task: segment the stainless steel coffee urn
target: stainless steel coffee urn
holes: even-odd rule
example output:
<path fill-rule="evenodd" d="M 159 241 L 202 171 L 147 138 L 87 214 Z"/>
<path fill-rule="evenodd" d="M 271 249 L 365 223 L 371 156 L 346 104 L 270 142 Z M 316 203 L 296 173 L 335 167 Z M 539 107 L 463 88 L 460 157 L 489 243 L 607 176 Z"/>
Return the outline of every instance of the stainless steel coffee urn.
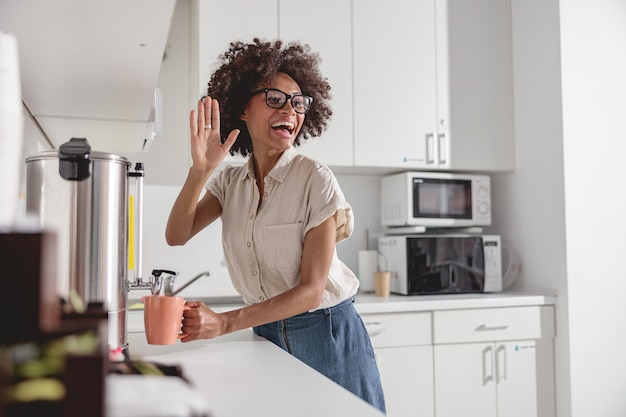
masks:
<path fill-rule="evenodd" d="M 129 183 L 134 177 L 138 178 L 136 200 L 141 198 L 143 167 L 139 163 L 131 173 L 131 164 L 125 157 L 93 151 L 85 138 L 74 138 L 60 146 L 58 151 L 46 151 L 26 158 L 26 176 L 27 184 L 26 207 L 27 213 L 36 215 L 42 228 L 56 233 L 58 240 L 58 274 L 57 291 L 60 298 L 68 300 L 73 291 L 86 303 L 102 303 L 108 312 L 108 338 L 110 350 L 127 349 L 126 321 L 128 293 L 129 235 L 133 235 L 132 222 L 133 208 L 129 202 Z M 141 231 L 135 237 L 141 241 Z M 141 216 L 140 208 L 135 216 Z M 141 201 L 135 202 L 141 207 Z"/>

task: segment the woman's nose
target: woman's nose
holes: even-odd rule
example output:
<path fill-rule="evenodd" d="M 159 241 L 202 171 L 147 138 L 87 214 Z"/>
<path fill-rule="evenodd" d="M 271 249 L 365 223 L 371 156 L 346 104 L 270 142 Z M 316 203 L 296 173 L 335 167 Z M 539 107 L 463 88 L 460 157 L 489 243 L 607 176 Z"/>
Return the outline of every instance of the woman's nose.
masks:
<path fill-rule="evenodd" d="M 291 114 L 296 113 L 291 101 L 292 100 L 286 100 L 285 104 L 278 110 Z"/>

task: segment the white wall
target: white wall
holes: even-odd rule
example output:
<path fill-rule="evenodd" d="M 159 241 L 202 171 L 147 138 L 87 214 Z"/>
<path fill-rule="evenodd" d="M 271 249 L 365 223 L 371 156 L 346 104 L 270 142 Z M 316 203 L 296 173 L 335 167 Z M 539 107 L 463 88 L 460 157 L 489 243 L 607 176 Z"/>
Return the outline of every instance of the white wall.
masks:
<path fill-rule="evenodd" d="M 555 361 L 557 374 L 557 413 L 558 417 L 626 416 L 626 357 L 622 354 L 626 339 L 623 322 L 626 315 L 626 272 L 622 266 L 626 245 L 621 236 L 626 227 L 626 200 L 623 181 L 626 177 L 626 36 L 626 0 L 598 0 L 591 2 L 580 0 L 513 0 L 516 144 L 516 169 L 514 173 L 494 175 L 494 187 L 496 214 L 493 227 L 516 246 L 522 258 L 523 268 L 515 287 L 556 291 L 558 295 Z"/>
<path fill-rule="evenodd" d="M 626 0 L 560 0 L 561 16 L 563 115 L 568 290 L 570 327 L 571 397 L 573 417 L 626 416 L 626 356 L 623 351 L 626 344 L 626 270 L 624 266 L 626 243 L 623 237 L 626 230 L 626 162 Z"/>
<path fill-rule="evenodd" d="M 512 288 L 522 290 L 537 290 L 558 294 L 558 303 L 556 313 L 557 329 L 555 341 L 555 355 L 557 410 L 559 417 L 569 416 L 569 370 L 565 222 L 564 213 L 563 146 L 561 120 L 561 92 L 558 0 L 512 0 L 516 157 L 516 168 L 514 172 L 492 175 L 494 216 L 492 229 L 519 252 L 522 265 L 520 275 Z"/>

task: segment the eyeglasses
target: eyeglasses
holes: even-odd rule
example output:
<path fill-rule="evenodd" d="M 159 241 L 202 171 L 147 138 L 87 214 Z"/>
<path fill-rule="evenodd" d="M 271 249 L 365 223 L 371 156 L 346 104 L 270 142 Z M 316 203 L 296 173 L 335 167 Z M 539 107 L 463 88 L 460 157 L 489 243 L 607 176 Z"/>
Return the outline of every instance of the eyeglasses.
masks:
<path fill-rule="evenodd" d="M 295 112 L 301 114 L 305 114 L 309 109 L 312 103 L 313 99 L 312 97 L 300 94 L 289 95 L 277 89 L 271 88 L 264 88 L 256 91 L 252 93 L 252 96 L 262 93 L 265 93 L 265 101 L 268 106 L 272 108 L 279 109 L 283 108 L 288 100 L 290 100 L 291 105 Z"/>

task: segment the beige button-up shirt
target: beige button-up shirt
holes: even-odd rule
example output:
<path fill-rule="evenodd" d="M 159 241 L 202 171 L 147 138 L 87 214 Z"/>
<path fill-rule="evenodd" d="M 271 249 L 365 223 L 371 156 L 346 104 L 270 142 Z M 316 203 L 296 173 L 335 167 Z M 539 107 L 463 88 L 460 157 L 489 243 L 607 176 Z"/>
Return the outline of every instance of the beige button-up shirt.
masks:
<path fill-rule="evenodd" d="M 226 167 L 206 187 L 219 201 L 222 207 L 222 236 L 225 259 L 233 285 L 247 304 L 258 303 L 282 293 L 299 284 L 302 250 L 306 233 L 333 215 L 337 216 L 336 243 L 351 236 L 353 228 L 353 217 L 351 207 L 346 201 L 333 173 L 325 166 L 299 154 L 291 148 L 284 153 L 271 171 L 264 179 L 264 194 L 261 201 L 256 181 L 252 157 L 246 165 Z M 318 309 L 330 307 L 354 295 L 358 288 L 358 280 L 354 273 L 338 258 L 335 250 L 322 301 Z"/>

